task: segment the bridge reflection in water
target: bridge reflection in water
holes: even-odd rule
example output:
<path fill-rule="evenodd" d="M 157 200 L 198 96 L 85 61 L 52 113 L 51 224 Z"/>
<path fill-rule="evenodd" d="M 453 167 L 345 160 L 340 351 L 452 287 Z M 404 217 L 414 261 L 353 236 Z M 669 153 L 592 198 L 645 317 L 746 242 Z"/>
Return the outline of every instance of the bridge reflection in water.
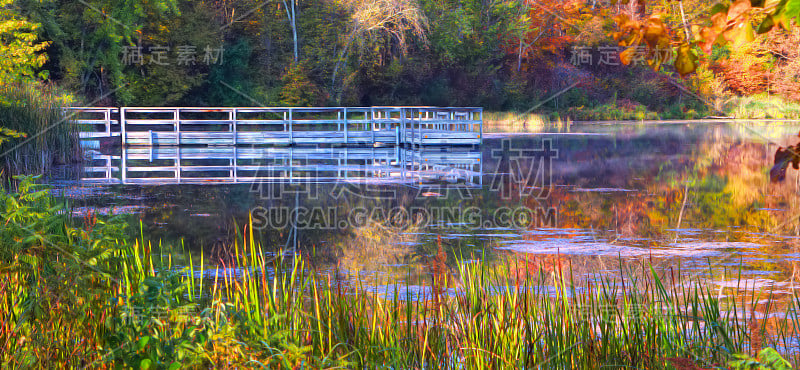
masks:
<path fill-rule="evenodd" d="M 445 184 L 459 184 L 472 187 L 482 187 L 482 171 L 481 152 L 475 148 L 445 147 L 364 147 L 358 148 L 344 147 L 310 148 L 296 147 L 238 147 L 234 146 L 188 147 L 119 147 L 117 153 L 103 153 L 91 150 L 87 152 L 81 180 L 88 183 L 107 184 L 161 185 L 174 184 L 228 184 L 261 182 L 306 183 L 345 182 L 399 184 L 422 187 Z"/>

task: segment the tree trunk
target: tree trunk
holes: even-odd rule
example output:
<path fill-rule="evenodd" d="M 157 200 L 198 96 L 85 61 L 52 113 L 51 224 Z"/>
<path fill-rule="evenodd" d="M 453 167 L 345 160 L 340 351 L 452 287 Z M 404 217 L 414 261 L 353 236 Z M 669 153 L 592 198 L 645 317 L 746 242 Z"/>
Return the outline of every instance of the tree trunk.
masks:
<path fill-rule="evenodd" d="M 293 40 L 293 64 L 297 64 L 299 59 L 298 44 L 297 30 L 296 23 L 296 0 L 289 0 L 288 4 L 286 0 L 282 0 L 292 32 Z"/>
<path fill-rule="evenodd" d="M 679 6 L 683 25 L 687 42 L 688 42 L 692 39 L 691 35 L 686 19 L 682 0 L 679 1 Z"/>

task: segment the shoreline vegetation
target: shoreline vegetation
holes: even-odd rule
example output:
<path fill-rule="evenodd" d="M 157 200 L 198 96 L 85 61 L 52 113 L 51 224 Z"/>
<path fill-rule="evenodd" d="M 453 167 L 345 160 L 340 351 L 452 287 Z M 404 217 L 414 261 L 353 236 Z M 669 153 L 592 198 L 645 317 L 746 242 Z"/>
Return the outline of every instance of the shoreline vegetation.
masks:
<path fill-rule="evenodd" d="M 680 269 L 661 269 L 645 263 L 643 273 L 629 272 L 620 261 L 621 275 L 583 281 L 572 276 L 569 264 L 540 265 L 524 259 L 470 262 L 447 255 L 440 244 L 438 254 L 430 259 L 428 277 L 419 283 L 386 281 L 386 285 L 370 286 L 337 278 L 337 272 L 316 268 L 312 258 L 268 251 L 269 247 L 255 243 L 251 225 L 243 228 L 229 255 L 214 261 L 201 254 L 199 261 L 177 249 L 147 240 L 145 236 L 127 240 L 122 220 L 89 215 L 78 221 L 32 177 L 22 177 L 18 193 L 0 193 L 0 214 L 6 225 L 0 239 L 0 360 L 8 367 L 128 367 L 149 369 L 191 367 L 248 368 L 561 368 L 565 369 L 615 367 L 694 369 L 718 367 L 731 368 L 787 369 L 800 359 L 796 344 L 800 328 L 800 296 L 795 292 L 779 297 L 767 291 L 735 295 L 713 291 L 699 279 L 682 276 Z"/>
<path fill-rule="evenodd" d="M 393 105 L 482 106 L 488 112 L 525 112 L 530 109 L 540 116 L 523 125 L 536 127 L 538 120 L 554 123 L 572 121 L 697 119 L 710 116 L 743 119 L 800 119 L 800 50 L 800 29 L 788 29 L 796 15 L 784 14 L 784 6 L 742 5 L 726 28 L 735 26 L 738 31 L 709 28 L 712 13 L 725 17 L 729 7 L 710 0 L 697 0 L 679 7 L 667 2 L 643 2 L 621 7 L 617 1 L 561 1 L 542 5 L 527 1 L 455 1 L 405 0 L 394 3 L 366 0 L 346 0 L 253 4 L 251 0 L 230 0 L 224 4 L 179 0 L 130 1 L 114 8 L 104 0 L 89 0 L 84 4 L 3 0 L 0 10 L 0 21 L 7 25 L 0 54 L 13 56 L 0 68 L 0 85 L 13 87 L 21 81 L 35 81 L 44 92 L 56 86 L 75 95 L 76 99 L 108 106 L 370 106 Z M 647 29 L 650 33 L 645 46 L 639 31 Z M 505 124 L 512 130 L 523 130 L 516 124 Z M 768 19 L 758 26 L 754 20 Z"/>
<path fill-rule="evenodd" d="M 23 174 L 44 174 L 55 164 L 75 163 L 83 156 L 80 150 L 77 128 L 69 119 L 69 115 L 63 110 L 72 103 L 73 98 L 54 86 L 36 82 L 21 82 L 10 84 L 0 84 L 0 128 L 4 130 L 0 135 L 0 178 L 4 183 L 7 177 Z"/>
<path fill-rule="evenodd" d="M 556 111 L 548 113 L 521 113 L 510 111 L 484 111 L 484 131 L 493 133 L 508 132 L 512 133 L 540 131 L 547 127 L 563 127 L 572 123 L 582 123 L 586 124 L 620 122 L 710 122 L 730 120 L 763 120 L 786 121 L 800 120 L 800 104 L 786 101 L 778 97 L 757 96 L 732 99 L 717 113 L 707 109 L 671 112 L 669 110 L 660 113 L 647 110 L 645 106 L 624 101 L 606 104 L 592 108 L 582 107 L 572 107 L 563 112 Z"/>

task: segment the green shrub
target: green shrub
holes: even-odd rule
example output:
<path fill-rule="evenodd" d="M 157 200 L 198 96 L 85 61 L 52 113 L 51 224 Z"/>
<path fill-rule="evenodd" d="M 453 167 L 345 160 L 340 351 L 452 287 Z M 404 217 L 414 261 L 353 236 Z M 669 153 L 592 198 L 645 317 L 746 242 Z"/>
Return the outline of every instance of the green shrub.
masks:
<path fill-rule="evenodd" d="M 177 369 L 187 366 L 200 366 L 207 359 L 204 355 L 215 331 L 216 325 L 213 317 L 208 311 L 196 312 L 196 305 L 191 303 L 184 295 L 188 293 L 188 283 L 175 271 L 163 271 L 154 276 L 148 277 L 139 284 L 139 289 L 129 300 L 118 316 L 111 319 L 111 328 L 106 339 L 109 351 L 103 362 L 122 364 L 131 368 Z"/>
<path fill-rule="evenodd" d="M 280 104 L 284 106 L 304 107 L 317 106 L 323 105 L 327 98 L 323 90 L 312 81 L 307 68 L 300 63 L 289 68 L 286 74 L 282 77 L 283 87 L 280 93 Z"/>
<path fill-rule="evenodd" d="M 41 185 L 35 185 L 35 177 L 17 177 L 19 184 L 17 193 L 0 192 L 0 219 L 3 223 L 0 239 L 0 362 L 9 367 L 30 367 L 36 364 L 58 364 L 69 367 L 81 366 L 82 359 L 91 359 L 106 329 L 101 317 L 106 310 L 109 297 L 118 285 L 120 251 L 118 241 L 122 239 L 124 225 L 121 219 L 99 220 L 87 217 L 82 227 L 73 225 L 70 214 L 64 204 L 55 201 Z"/>

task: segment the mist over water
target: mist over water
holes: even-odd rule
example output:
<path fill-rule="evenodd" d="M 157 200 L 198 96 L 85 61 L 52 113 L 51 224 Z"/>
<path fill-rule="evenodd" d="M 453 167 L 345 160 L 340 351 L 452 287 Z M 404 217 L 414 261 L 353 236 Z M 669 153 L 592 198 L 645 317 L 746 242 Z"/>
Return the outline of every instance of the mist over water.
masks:
<path fill-rule="evenodd" d="M 478 150 L 438 148 L 421 153 L 384 148 L 356 155 L 328 148 L 302 149 L 304 156 L 292 157 L 293 181 L 260 180 L 241 183 L 149 181 L 147 172 L 140 173 L 141 184 L 117 184 L 121 153 L 88 153 L 87 158 L 112 157 L 109 181 L 86 180 L 86 170 L 74 170 L 54 180 L 56 191 L 70 200 L 76 216 L 92 211 L 110 214 L 128 214 L 134 236 L 142 229 L 150 239 L 183 246 L 192 253 L 210 252 L 230 242 L 252 220 L 256 237 L 275 250 L 292 247 L 314 258 L 320 268 L 343 271 L 377 287 L 381 278 L 407 279 L 409 268 L 420 273 L 441 242 L 450 258 L 504 260 L 510 255 L 546 261 L 553 258 L 568 260 L 577 275 L 613 274 L 620 269 L 620 261 L 651 261 L 658 266 L 678 268 L 685 274 L 700 275 L 723 287 L 732 279 L 722 275 L 740 270 L 742 278 L 752 282 L 750 289 L 774 287 L 790 291 L 800 263 L 798 176 L 791 168 L 784 183 L 770 184 L 768 174 L 777 147 L 795 143 L 800 124 L 772 122 L 768 124 L 751 123 L 623 125 L 578 125 L 535 134 L 489 135 Z M 234 157 L 236 164 L 275 169 L 287 147 L 247 158 Z M 127 166 L 169 166 L 175 164 L 156 155 L 155 159 L 130 159 Z M 181 166 L 221 166 L 223 162 L 205 162 L 199 157 L 178 157 Z M 200 171 L 193 176 L 228 177 L 228 172 Z M 436 155 L 437 165 L 424 166 L 428 155 Z"/>

